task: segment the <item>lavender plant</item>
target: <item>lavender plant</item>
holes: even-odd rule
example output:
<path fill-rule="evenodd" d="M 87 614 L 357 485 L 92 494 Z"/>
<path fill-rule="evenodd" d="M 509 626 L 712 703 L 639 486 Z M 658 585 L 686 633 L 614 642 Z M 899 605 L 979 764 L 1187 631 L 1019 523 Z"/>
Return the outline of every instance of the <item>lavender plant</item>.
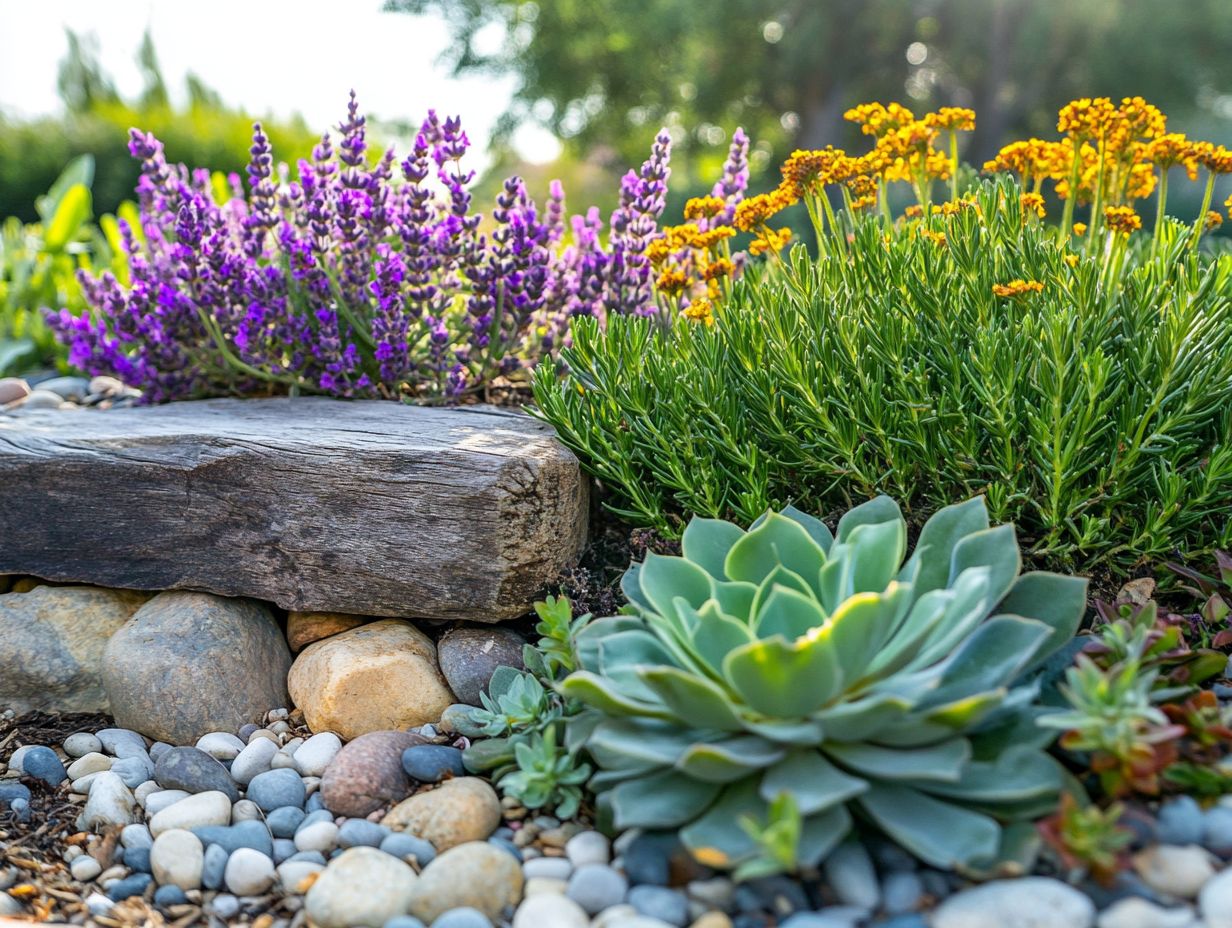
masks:
<path fill-rule="evenodd" d="M 235 175 L 221 184 L 206 171 L 168 163 L 158 139 L 132 129 L 129 151 L 142 162 L 139 230 L 122 223 L 122 242 L 132 264 L 130 281 L 82 275 L 90 312 L 47 312 L 49 323 L 69 348 L 69 362 L 93 374 L 111 374 L 144 391 L 146 401 L 290 391 L 354 397 L 452 400 L 487 389 L 497 377 L 512 377 L 565 342 L 572 317 L 654 313 L 653 268 L 645 250 L 658 233 L 670 164 L 670 137 L 662 132 L 642 170 L 626 175 L 606 243 L 598 210 L 568 218 L 560 184 L 556 182 L 541 210 L 518 177 L 508 178 L 489 215 L 475 209 L 470 191 L 475 172 L 462 167 L 470 143 L 457 118 L 442 119 L 430 110 L 406 159 L 371 152 L 354 94 L 335 143 L 328 134 L 295 171 L 275 163 L 267 136 L 255 125 L 246 188 Z M 732 207 L 743 195 L 747 141 L 740 137 L 720 184 Z"/>

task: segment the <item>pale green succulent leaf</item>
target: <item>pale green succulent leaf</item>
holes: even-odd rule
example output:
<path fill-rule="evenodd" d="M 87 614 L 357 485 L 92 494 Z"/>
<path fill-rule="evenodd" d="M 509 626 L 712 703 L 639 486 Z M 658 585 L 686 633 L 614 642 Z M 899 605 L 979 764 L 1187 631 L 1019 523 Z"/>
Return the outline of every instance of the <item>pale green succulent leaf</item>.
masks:
<path fill-rule="evenodd" d="M 702 620 L 698 625 L 691 644 L 693 649 L 720 678 L 725 660 L 732 651 L 757 640 L 746 622 L 739 621 L 721 611 L 714 600 L 703 606 L 699 613 Z"/>
<path fill-rule="evenodd" d="M 851 550 L 848 556 L 853 560 L 852 593 L 883 591 L 899 572 L 906 546 L 906 524 L 900 518 L 879 523 L 861 525 L 852 530 L 847 540 Z"/>
<path fill-rule="evenodd" d="M 1052 630 L 1048 639 L 1030 665 L 1035 666 L 1072 640 L 1076 634 L 1086 609 L 1088 581 L 1084 578 L 1067 576 L 1048 572 L 1030 572 L 1020 576 L 997 609 L 1004 612 L 1043 622 Z"/>
<path fill-rule="evenodd" d="M 765 820 L 769 804 L 758 795 L 757 778 L 751 777 L 744 781 L 728 786 L 706 812 L 679 831 L 681 840 L 699 861 L 710 867 L 730 868 L 752 855 L 756 849 L 753 839 L 739 824 L 743 818 L 751 817 L 758 821 Z"/>
<path fill-rule="evenodd" d="M 822 628 L 820 634 L 830 639 L 837 654 L 840 666 L 846 670 L 849 678 L 858 677 L 859 670 L 868 666 L 891 633 L 902 606 L 910 597 L 910 588 L 892 581 L 884 592 L 859 592 L 844 601 Z"/>
<path fill-rule="evenodd" d="M 719 783 L 735 782 L 779 761 L 786 755 L 786 749 L 759 737 L 748 735 L 744 735 L 721 741 L 694 744 L 681 754 L 675 767 L 682 772 L 706 782 Z"/>
<path fill-rule="evenodd" d="M 666 767 L 674 765 L 697 741 L 698 733 L 673 725 L 655 721 L 627 718 L 611 718 L 596 726 L 587 742 L 587 748 L 601 766 L 605 768 L 621 767 L 636 764 L 654 763 Z"/>
<path fill-rule="evenodd" d="M 811 600 L 817 601 L 817 590 L 793 571 L 778 564 L 759 586 L 749 616 L 750 624 L 756 631 L 760 615 L 771 593 L 777 588 L 792 590 Z M 769 636 L 759 633 L 760 638 Z"/>
<path fill-rule="evenodd" d="M 1062 772 L 1056 761 L 1044 752 L 1030 747 L 1009 748 L 997 760 L 990 762 L 973 761 L 967 764 L 959 781 L 951 784 L 929 784 L 925 787 L 930 794 L 975 803 L 1016 803 L 1048 796 L 1054 799 L 1062 784 Z"/>
<path fill-rule="evenodd" d="M 834 540 L 833 535 L 825 524 L 819 519 L 809 514 L 803 512 L 791 505 L 789 505 L 782 510 L 781 514 L 785 517 L 800 524 L 824 553 L 828 554 Z"/>
<path fill-rule="evenodd" d="M 826 744 L 824 749 L 829 757 L 857 775 L 879 780 L 957 782 L 971 756 L 971 748 L 966 739 L 955 737 L 937 744 L 908 749 L 886 747 L 870 743 Z"/>
<path fill-rule="evenodd" d="M 640 587 L 646 599 L 660 615 L 669 616 L 673 611 L 673 599 L 680 596 L 695 608 L 699 608 L 712 596 L 713 580 L 703 569 L 683 558 L 648 553 L 641 567 L 639 578 Z"/>
<path fill-rule="evenodd" d="M 723 613 L 738 620 L 747 625 L 753 612 L 753 605 L 758 589 L 758 585 L 744 581 L 715 582 L 713 595 L 714 599 Z"/>
<path fill-rule="evenodd" d="M 728 579 L 724 566 L 726 558 L 732 546 L 747 533 L 734 524 L 721 520 L 696 517 L 690 521 L 683 534 L 681 542 L 683 557 L 705 570 L 714 579 L 720 581 Z"/>
<path fill-rule="evenodd" d="M 775 585 L 763 599 L 752 623 L 753 632 L 760 639 L 767 639 L 778 635 L 789 641 L 794 641 L 821 627 L 826 621 L 826 615 L 810 591 L 804 591 L 784 585 Z M 776 569 L 767 580 L 795 575 L 781 569 Z"/>
<path fill-rule="evenodd" d="M 954 592 L 950 590 L 934 590 L 915 598 L 905 618 L 870 663 L 866 672 L 867 676 L 874 678 L 894 673 L 911 662 L 918 655 L 918 647 L 944 619 L 955 598 Z"/>
<path fill-rule="evenodd" d="M 621 591 L 630 604 L 645 612 L 654 612 L 654 607 L 643 591 L 641 585 L 641 572 L 644 565 L 633 563 L 621 577 Z"/>
<path fill-rule="evenodd" d="M 856 800 L 872 820 L 889 836 L 907 850 L 933 866 L 949 870 L 991 859 L 997 854 L 1000 841 L 1000 828 L 993 818 L 929 796 L 919 791 L 905 786 L 877 784 Z"/>
<path fill-rule="evenodd" d="M 1019 573 L 1021 566 L 1021 557 L 1013 525 L 1003 524 L 967 535 L 956 544 L 952 555 L 950 573 L 951 586 L 964 571 L 978 567 L 987 568 L 989 572 L 989 598 L 991 603 L 996 604 L 1008 593 Z"/>
<path fill-rule="evenodd" d="M 836 651 L 828 639 L 813 635 L 792 642 L 779 638 L 757 641 L 733 650 L 724 661 L 724 675 L 743 702 L 756 711 L 774 718 L 793 718 L 807 716 L 821 707 L 840 691 L 843 678 Z"/>
<path fill-rule="evenodd" d="M 837 527 L 836 539 L 840 544 L 848 541 L 852 532 L 861 525 L 873 525 L 887 522 L 902 521 L 901 511 L 897 503 L 890 496 L 880 495 L 853 508 L 841 517 Z"/>
<path fill-rule="evenodd" d="M 925 702 L 925 706 L 939 706 L 967 696 L 1009 686 L 1049 637 L 1050 629 L 1041 622 L 1004 614 L 985 621 L 963 642 L 956 653 L 946 661 L 945 669 L 938 686 Z"/>
<path fill-rule="evenodd" d="M 668 770 L 618 783 L 612 791 L 612 805 L 616 827 L 621 829 L 678 827 L 691 821 L 703 813 L 714 801 L 723 787 L 717 784 L 707 783 L 674 771 Z"/>
<path fill-rule="evenodd" d="M 807 867 L 816 866 L 850 833 L 852 824 L 851 817 L 844 804 L 832 806 L 817 814 L 804 818 L 797 855 L 800 865 Z"/>
<path fill-rule="evenodd" d="M 819 746 L 828 735 L 822 723 L 815 719 L 797 720 L 780 720 L 750 719 L 744 716 L 742 723 L 744 730 L 752 734 L 777 742 L 792 746 Z"/>
<path fill-rule="evenodd" d="M 854 591 L 855 583 L 855 565 L 850 544 L 836 543 L 832 548 L 825 564 L 818 573 L 818 591 L 823 608 L 831 612 L 838 608 Z"/>
<path fill-rule="evenodd" d="M 570 675 L 559 687 L 563 695 L 614 717 L 636 716 L 670 720 L 673 714 L 656 699 L 651 702 L 631 697 L 613 681 L 589 671 L 577 671 Z"/>
<path fill-rule="evenodd" d="M 902 669 L 908 671 L 930 666 L 947 657 L 987 618 L 995 601 L 989 594 L 991 573 L 987 567 L 973 567 L 964 571 L 951 587 L 954 597 L 948 604 L 941 618 L 915 650 L 915 655 Z"/>
<path fill-rule="evenodd" d="M 768 803 L 784 791 L 793 797 L 801 814 L 807 816 L 844 803 L 867 790 L 867 781 L 847 774 L 835 766 L 816 750 L 795 750 L 763 775 L 759 789 L 760 794 Z"/>
<path fill-rule="evenodd" d="M 647 628 L 641 617 L 620 615 L 593 619 L 584 626 L 574 639 L 580 668 L 589 671 L 597 673 L 601 672 L 600 657 L 600 647 L 607 635 L 622 631 Z"/>
<path fill-rule="evenodd" d="M 907 715 L 914 703 L 893 694 L 869 694 L 858 699 L 840 702 L 817 713 L 816 717 L 824 727 L 827 740 L 837 742 L 858 742 L 878 737 L 882 731 Z"/>
<path fill-rule="evenodd" d="M 725 692 L 712 681 L 675 667 L 651 667 L 640 670 L 640 675 L 643 681 L 682 722 L 703 729 L 715 729 L 723 731 L 741 731 L 742 725 L 736 709 Z"/>
<path fill-rule="evenodd" d="M 944 588 L 949 583 L 953 549 L 964 537 L 989 528 L 989 518 L 983 497 L 975 497 L 964 502 L 944 507 L 932 515 L 921 529 L 913 554 L 903 569 L 904 573 L 914 572 L 914 587 L 917 596 L 933 590 Z"/>
<path fill-rule="evenodd" d="M 816 576 L 826 559 L 824 552 L 799 523 L 772 512 L 761 524 L 748 532 L 733 545 L 725 560 L 725 572 L 729 578 L 759 584 L 780 564 L 805 578 Z"/>

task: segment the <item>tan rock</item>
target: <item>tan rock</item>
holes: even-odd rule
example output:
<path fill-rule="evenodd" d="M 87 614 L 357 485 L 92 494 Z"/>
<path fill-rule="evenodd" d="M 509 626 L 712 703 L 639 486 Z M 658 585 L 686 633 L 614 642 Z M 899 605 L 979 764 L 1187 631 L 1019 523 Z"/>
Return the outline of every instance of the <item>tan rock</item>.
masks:
<path fill-rule="evenodd" d="M 523 876 L 518 861 L 506 851 L 483 840 L 460 845 L 440 854 L 423 870 L 412 890 L 409 912 L 426 923 L 433 923 L 443 912 L 462 907 L 474 907 L 496 922 L 507 905 L 516 905 L 522 896 Z"/>
<path fill-rule="evenodd" d="M 12 584 L 11 592 L 16 593 L 28 593 L 40 587 L 48 586 L 48 584 L 40 578 L 29 576 L 15 578 Z"/>
<path fill-rule="evenodd" d="M 429 638 L 405 620 L 390 619 L 373 622 L 307 646 L 296 659 L 287 680 L 292 701 L 303 711 L 307 724 L 314 732 L 333 731 L 348 741 L 368 732 L 412 727 L 438 721 L 443 710 L 455 701 L 438 666 L 435 647 Z"/>
<path fill-rule="evenodd" d="M 287 637 L 289 646 L 293 652 L 298 652 L 308 645 L 363 625 L 371 620 L 365 617 L 339 613 L 319 612 L 299 612 L 291 611 L 287 618 Z"/>
<path fill-rule="evenodd" d="M 26 591 L 0 595 L 0 685 L 0 704 L 21 713 L 34 710 L 58 712 L 107 712 L 110 708 L 101 678 L 104 653 L 109 640 L 149 598 L 147 594 L 82 586 L 38 586 Z"/>
<path fill-rule="evenodd" d="M 499 826 L 501 819 L 500 801 L 494 789 L 484 780 L 472 776 L 449 779 L 436 789 L 416 794 L 401 802 L 387 813 L 380 823 L 394 830 L 407 832 L 430 841 L 439 852 L 467 842 L 485 841 Z"/>

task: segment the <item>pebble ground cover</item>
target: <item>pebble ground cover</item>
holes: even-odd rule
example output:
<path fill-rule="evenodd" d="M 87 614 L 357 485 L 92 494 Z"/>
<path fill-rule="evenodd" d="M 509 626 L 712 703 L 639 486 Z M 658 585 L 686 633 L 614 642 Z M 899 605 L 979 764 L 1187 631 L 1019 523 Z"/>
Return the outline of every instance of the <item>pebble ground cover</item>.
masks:
<path fill-rule="evenodd" d="M 438 403 L 533 388 L 535 408 L 596 477 L 634 560 L 615 585 L 597 554 L 511 629 L 273 612 L 263 604 L 188 593 L 132 594 L 20 581 L 0 598 L 19 655 L 21 629 L 88 613 L 101 618 L 59 645 L 96 649 L 56 697 L 115 720 L 64 732 L 9 714 L 0 791 L 0 916 L 105 924 L 232 922 L 270 927 L 601 928 L 994 928 L 1225 928 L 1232 925 L 1232 690 L 1229 686 L 1232 518 L 1232 259 L 1208 243 L 1216 178 L 1232 172 L 1232 152 L 1169 132 L 1162 112 L 1136 98 L 1075 100 L 1059 112 L 1058 139 L 1010 143 L 979 177 L 958 161 L 958 140 L 976 114 L 952 107 L 919 117 L 897 104 L 853 108 L 871 151 L 796 151 L 774 191 L 748 195 L 747 140 L 738 132 L 713 194 L 689 201 L 682 224 L 660 225 L 671 159 L 668 135 L 624 182 L 606 236 L 596 210 L 567 219 L 559 187 L 541 209 L 512 178 L 487 217 L 472 209 L 461 124 L 429 116 L 406 159 L 369 155 L 358 109 L 293 172 L 278 170 L 258 128 L 247 190 L 166 162 L 156 139 L 134 130 L 131 150 L 143 163 L 139 225 L 122 228 L 129 273 L 82 280 L 90 311 L 47 314 L 86 377 L 0 383 L 6 414 L 104 415 L 108 405 L 296 391 Z M 1167 216 L 1168 183 L 1202 183 L 1203 209 L 1193 224 Z M 10 674 L 0 693 L 25 711 L 48 694 Z M 799 203 L 810 219 L 808 248 L 775 218 Z M 174 669 L 196 661 L 229 673 L 193 671 L 191 692 L 177 690 Z M 893 190 L 915 200 L 895 216 Z"/>

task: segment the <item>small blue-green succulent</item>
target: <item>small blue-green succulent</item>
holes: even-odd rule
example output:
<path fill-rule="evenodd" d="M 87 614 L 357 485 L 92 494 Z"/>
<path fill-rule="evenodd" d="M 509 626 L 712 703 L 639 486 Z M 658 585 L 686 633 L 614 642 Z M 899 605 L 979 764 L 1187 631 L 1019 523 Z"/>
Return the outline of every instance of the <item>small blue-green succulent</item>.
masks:
<path fill-rule="evenodd" d="M 1042 713 L 1034 671 L 1074 635 L 1085 606 L 1085 580 L 1046 573 L 1023 573 L 1013 526 L 990 527 L 982 498 L 941 509 L 925 524 L 907 561 L 907 527 L 895 502 L 882 496 L 847 512 L 833 534 L 821 521 L 791 508 L 764 516 L 747 531 L 724 521 L 695 518 L 684 532 L 681 557 L 649 555 L 623 578 L 630 614 L 594 620 L 576 637 L 580 669 L 563 681 L 562 692 L 588 708 L 569 723 L 572 741 L 583 744 L 599 770 L 589 783 L 619 827 L 677 827 L 694 855 L 708 864 L 735 867 L 758 857 L 755 838 L 741 822 L 770 820 L 771 806 L 786 793 L 802 816 L 796 857 L 802 866 L 816 863 L 850 832 L 857 817 L 933 866 L 978 869 L 1000 860 L 1007 825 L 1054 809 L 1063 773 L 1045 750 L 1054 735 L 1036 723 Z"/>

